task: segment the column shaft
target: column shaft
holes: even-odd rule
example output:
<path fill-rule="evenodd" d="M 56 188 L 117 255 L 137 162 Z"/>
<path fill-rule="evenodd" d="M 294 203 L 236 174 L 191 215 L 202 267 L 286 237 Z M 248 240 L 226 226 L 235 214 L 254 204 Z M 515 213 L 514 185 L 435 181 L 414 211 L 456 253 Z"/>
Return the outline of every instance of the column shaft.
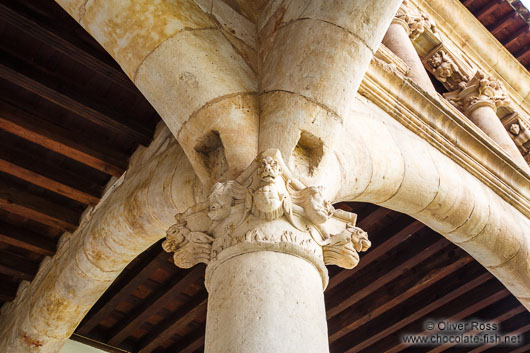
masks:
<path fill-rule="evenodd" d="M 322 353 L 329 352 L 327 327 L 321 278 L 315 266 L 308 261 L 294 255 L 270 251 L 260 251 L 237 256 L 219 265 L 212 274 L 209 284 L 209 294 L 205 349 L 205 353 Z"/>
<path fill-rule="evenodd" d="M 386 46 L 408 65 L 410 69 L 407 75 L 421 87 L 434 97 L 437 97 L 438 95 L 415 49 L 409 37 L 407 30 L 400 24 L 396 23 L 392 23 L 389 28 L 383 40 L 383 44 Z"/>
<path fill-rule="evenodd" d="M 497 143 L 521 168 L 530 173 L 530 168 L 517 148 L 514 142 L 510 137 L 492 107 L 488 106 L 480 106 L 470 111 L 468 114 L 469 119 Z"/>

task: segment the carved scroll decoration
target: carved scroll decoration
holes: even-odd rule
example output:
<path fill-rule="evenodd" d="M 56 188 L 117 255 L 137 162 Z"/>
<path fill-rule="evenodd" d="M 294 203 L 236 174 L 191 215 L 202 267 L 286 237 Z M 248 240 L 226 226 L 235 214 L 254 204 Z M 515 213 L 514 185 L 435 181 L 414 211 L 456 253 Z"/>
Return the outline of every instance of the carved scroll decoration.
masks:
<path fill-rule="evenodd" d="M 162 245 L 165 251 L 174 253 L 174 262 L 178 267 L 188 268 L 200 262 L 208 264 L 216 260 L 228 249 L 234 251 L 240 248 L 256 247 L 255 252 L 261 247 L 269 248 L 274 245 L 276 251 L 290 252 L 295 250 L 297 255 L 346 268 L 352 268 L 357 265 L 359 258 L 358 252 L 365 251 L 370 247 L 370 242 L 365 232 L 355 226 L 356 220 L 355 214 L 335 209 L 324 197 L 324 189 L 319 186 L 307 187 L 291 175 L 278 150 L 269 150 L 259 155 L 251 165 L 235 180 L 215 184 L 207 200 L 190 208 L 184 212 L 176 215 L 176 223 L 169 228 L 166 239 Z"/>

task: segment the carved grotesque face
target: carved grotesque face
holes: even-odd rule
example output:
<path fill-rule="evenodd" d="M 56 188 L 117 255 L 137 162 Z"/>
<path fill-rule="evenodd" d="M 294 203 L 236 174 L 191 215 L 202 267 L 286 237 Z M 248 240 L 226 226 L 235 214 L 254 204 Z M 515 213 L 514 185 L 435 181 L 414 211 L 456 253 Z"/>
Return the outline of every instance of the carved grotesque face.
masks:
<path fill-rule="evenodd" d="M 322 224 L 326 222 L 331 216 L 333 212 L 333 207 L 328 201 L 324 199 L 321 188 L 311 188 L 311 193 L 309 197 L 306 202 L 306 207 L 304 207 L 307 216 L 310 220 L 316 224 Z"/>
<path fill-rule="evenodd" d="M 439 52 L 435 54 L 429 59 L 429 64 L 434 68 L 435 68 L 439 67 L 442 63 L 443 61 L 443 57 L 441 52 Z"/>
<path fill-rule="evenodd" d="M 452 76 L 455 70 L 452 64 L 448 62 L 444 62 L 437 68 L 436 73 L 438 78 L 441 79 L 446 79 Z"/>
<path fill-rule="evenodd" d="M 209 197 L 209 209 L 208 216 L 213 220 L 221 220 L 226 218 L 230 215 L 231 209 L 232 198 L 229 188 L 219 183 L 214 186 L 214 187 Z"/>
<path fill-rule="evenodd" d="M 260 162 L 258 170 L 258 173 L 262 181 L 268 184 L 274 183 L 276 179 L 280 174 L 281 169 L 276 160 L 271 157 L 264 157 Z"/>
<path fill-rule="evenodd" d="M 520 128 L 519 124 L 513 123 L 515 124 L 511 124 L 509 129 L 512 134 L 516 136 L 520 133 Z"/>

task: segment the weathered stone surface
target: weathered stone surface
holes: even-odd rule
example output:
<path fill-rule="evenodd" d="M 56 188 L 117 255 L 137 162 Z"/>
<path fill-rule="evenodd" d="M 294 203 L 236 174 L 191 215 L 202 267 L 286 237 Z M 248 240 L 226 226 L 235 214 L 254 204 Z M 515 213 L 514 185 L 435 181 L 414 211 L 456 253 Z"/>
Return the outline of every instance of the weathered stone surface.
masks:
<path fill-rule="evenodd" d="M 133 81 L 140 65 L 159 45 L 179 32 L 197 30 L 216 27 L 203 11 L 191 0 L 154 1 L 143 0 L 134 2 L 122 0 L 109 1 L 103 0 L 88 0 L 85 6 L 86 10 L 80 22 L 97 41 L 109 52 Z"/>
<path fill-rule="evenodd" d="M 291 255 L 269 251 L 262 251 L 234 257 L 218 267 L 209 284 L 209 293 L 205 352 L 212 353 L 248 352 L 279 353 L 304 352 L 311 353 L 329 353 L 325 308 L 320 276 L 311 263 L 301 258 Z"/>
<path fill-rule="evenodd" d="M 83 16 L 85 12 L 85 5 L 87 1 L 88 0 L 58 0 L 57 3 L 59 3 L 63 9 L 65 9 L 78 23 Z"/>
<path fill-rule="evenodd" d="M 190 118 L 181 128 L 177 136 L 186 154 L 195 167 L 196 172 L 202 180 L 208 180 L 212 185 L 217 181 L 224 181 L 235 177 L 246 168 L 258 153 L 258 142 L 256 137 L 259 129 L 258 98 L 254 93 L 232 95 L 222 98 L 206 105 L 194 114 Z"/>
<path fill-rule="evenodd" d="M 197 125 L 198 120 L 197 116 L 210 117 L 208 121 L 215 122 L 210 130 L 215 131 L 220 135 L 222 144 L 229 143 L 229 136 L 233 136 L 235 128 L 248 132 L 240 141 L 247 150 L 241 149 L 242 154 L 237 156 L 235 150 L 222 147 L 232 157 L 228 165 L 239 170 L 253 159 L 257 142 L 257 107 L 252 101 L 239 105 L 238 101 L 253 100 L 251 94 L 257 92 L 257 85 L 254 74 L 245 61 L 236 53 L 231 45 L 218 30 L 213 30 L 189 31 L 182 32 L 161 44 L 144 62 L 137 73 L 136 84 L 162 117 L 171 131 L 183 146 L 203 182 L 207 183 L 211 182 L 203 163 L 194 154 L 197 143 L 208 138 L 205 121 Z M 190 127 L 182 129 L 188 120 L 194 121 Z M 254 154 L 248 159 L 248 153 Z M 219 103 L 223 101 L 233 103 Z"/>
<path fill-rule="evenodd" d="M 339 116 L 343 115 L 350 107 L 351 98 L 350 93 L 356 91 L 365 70 L 373 54 L 357 37 L 329 23 L 309 19 L 296 21 L 281 27 L 276 34 L 271 48 L 262 49 L 264 62 L 263 67 L 262 90 L 266 92 L 277 91 L 284 91 L 296 93 L 320 104 Z"/>
<path fill-rule="evenodd" d="M 384 33 L 383 23 L 389 22 L 400 1 L 388 2 L 383 6 L 362 1 L 350 2 L 332 2 L 316 1 L 305 3 L 300 0 L 285 3 L 273 2 L 264 11 L 258 23 L 258 29 L 261 42 L 260 54 L 262 61 L 261 87 L 260 151 L 270 148 L 279 148 L 291 167 L 295 168 L 304 181 L 309 180 L 313 183 L 321 178 L 332 178 L 342 172 L 333 154 L 336 137 L 340 132 L 346 115 L 352 108 L 352 96 L 357 89 L 370 60 Z M 340 184 L 326 179 L 325 184 L 336 189 Z"/>
<path fill-rule="evenodd" d="M 212 14 L 224 30 L 231 34 L 242 41 L 255 50 L 257 50 L 256 26 L 251 21 L 234 10 L 224 2 L 220 0 L 213 1 Z"/>

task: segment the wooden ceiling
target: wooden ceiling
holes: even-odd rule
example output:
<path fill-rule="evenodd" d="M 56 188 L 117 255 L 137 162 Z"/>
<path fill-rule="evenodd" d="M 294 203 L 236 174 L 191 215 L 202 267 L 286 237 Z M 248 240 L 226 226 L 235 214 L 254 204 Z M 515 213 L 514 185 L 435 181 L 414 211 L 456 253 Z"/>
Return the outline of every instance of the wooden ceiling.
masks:
<path fill-rule="evenodd" d="M 149 145 L 156 123 L 161 119 L 115 62 L 79 25 L 52 0 L 3 0 L 0 5 L 0 279 L 3 284 L 0 289 L 0 303 L 14 299 L 20 280 L 32 280 L 43 257 L 54 254 L 58 238 L 65 231 L 74 231 L 85 208 L 97 203 L 105 186 L 112 176 L 120 176 L 126 168 L 129 156 L 140 144 Z"/>
<path fill-rule="evenodd" d="M 111 178 L 119 176 L 127 167 L 128 158 L 139 145 L 147 145 L 160 118 L 112 59 L 91 37 L 52 0 L 3 0 L 0 4 L 0 278 L 0 304 L 13 299 L 20 280 L 32 280 L 42 259 L 54 254 L 57 241 L 63 232 L 76 230 L 82 211 L 98 202 L 105 186 Z M 340 206 L 358 213 L 361 227 L 369 231 L 374 247 L 361 257 L 361 264 L 351 272 L 330 267 L 331 282 L 325 294 L 332 352 L 374 351 L 400 351 L 399 335 L 405 332 L 422 332 L 422 321 L 427 317 L 462 319 L 473 317 L 502 322 L 502 329 L 507 332 L 519 330 L 530 343 L 530 315 L 499 282 L 461 250 L 410 217 L 369 204 L 344 204 Z M 156 352 L 202 352 L 207 294 L 203 285 L 204 267 L 198 266 L 190 270 L 177 269 L 158 242 L 132 262 L 97 303 L 76 331 L 74 338 L 95 345 L 108 344 L 107 351 Z M 518 58 L 526 61 L 528 57 L 528 31 L 514 25 L 507 35 L 504 30 L 495 30 L 516 53 L 526 49 Z M 486 0 L 464 1 L 469 6 L 485 6 Z M 502 0 L 490 14 L 498 15 L 506 6 Z M 495 347 L 488 351 L 517 351 Z"/>
<path fill-rule="evenodd" d="M 519 0 L 460 0 L 475 16 L 506 48 L 513 56 L 517 58 L 526 69 L 530 71 L 530 13 Z"/>
<path fill-rule="evenodd" d="M 530 350 L 530 314 L 508 291 L 500 282 L 462 250 L 438 234 L 408 216 L 374 205 L 358 203 L 343 203 L 337 207 L 358 213 L 360 227 L 368 231 L 373 247 L 361 256 L 360 264 L 354 270 L 345 270 L 330 265 L 330 283 L 325 293 L 331 353 L 358 352 L 386 352 L 415 351 L 400 344 L 400 334 L 424 332 L 423 323 L 428 319 L 436 319 L 498 321 L 504 334 L 515 332 L 524 336 L 527 351 Z M 204 340 L 207 294 L 203 284 L 204 266 L 200 265 L 188 270 L 178 269 L 172 262 L 171 255 L 163 251 L 158 242 L 130 264 L 96 304 L 77 329 L 74 339 L 86 338 L 128 351 L 145 353 L 202 352 Z M 454 347 L 421 347 L 420 352 L 471 351 L 469 347 L 458 349 Z M 515 352 L 522 347 L 484 347 L 475 347 L 476 351 L 497 352 Z"/>

